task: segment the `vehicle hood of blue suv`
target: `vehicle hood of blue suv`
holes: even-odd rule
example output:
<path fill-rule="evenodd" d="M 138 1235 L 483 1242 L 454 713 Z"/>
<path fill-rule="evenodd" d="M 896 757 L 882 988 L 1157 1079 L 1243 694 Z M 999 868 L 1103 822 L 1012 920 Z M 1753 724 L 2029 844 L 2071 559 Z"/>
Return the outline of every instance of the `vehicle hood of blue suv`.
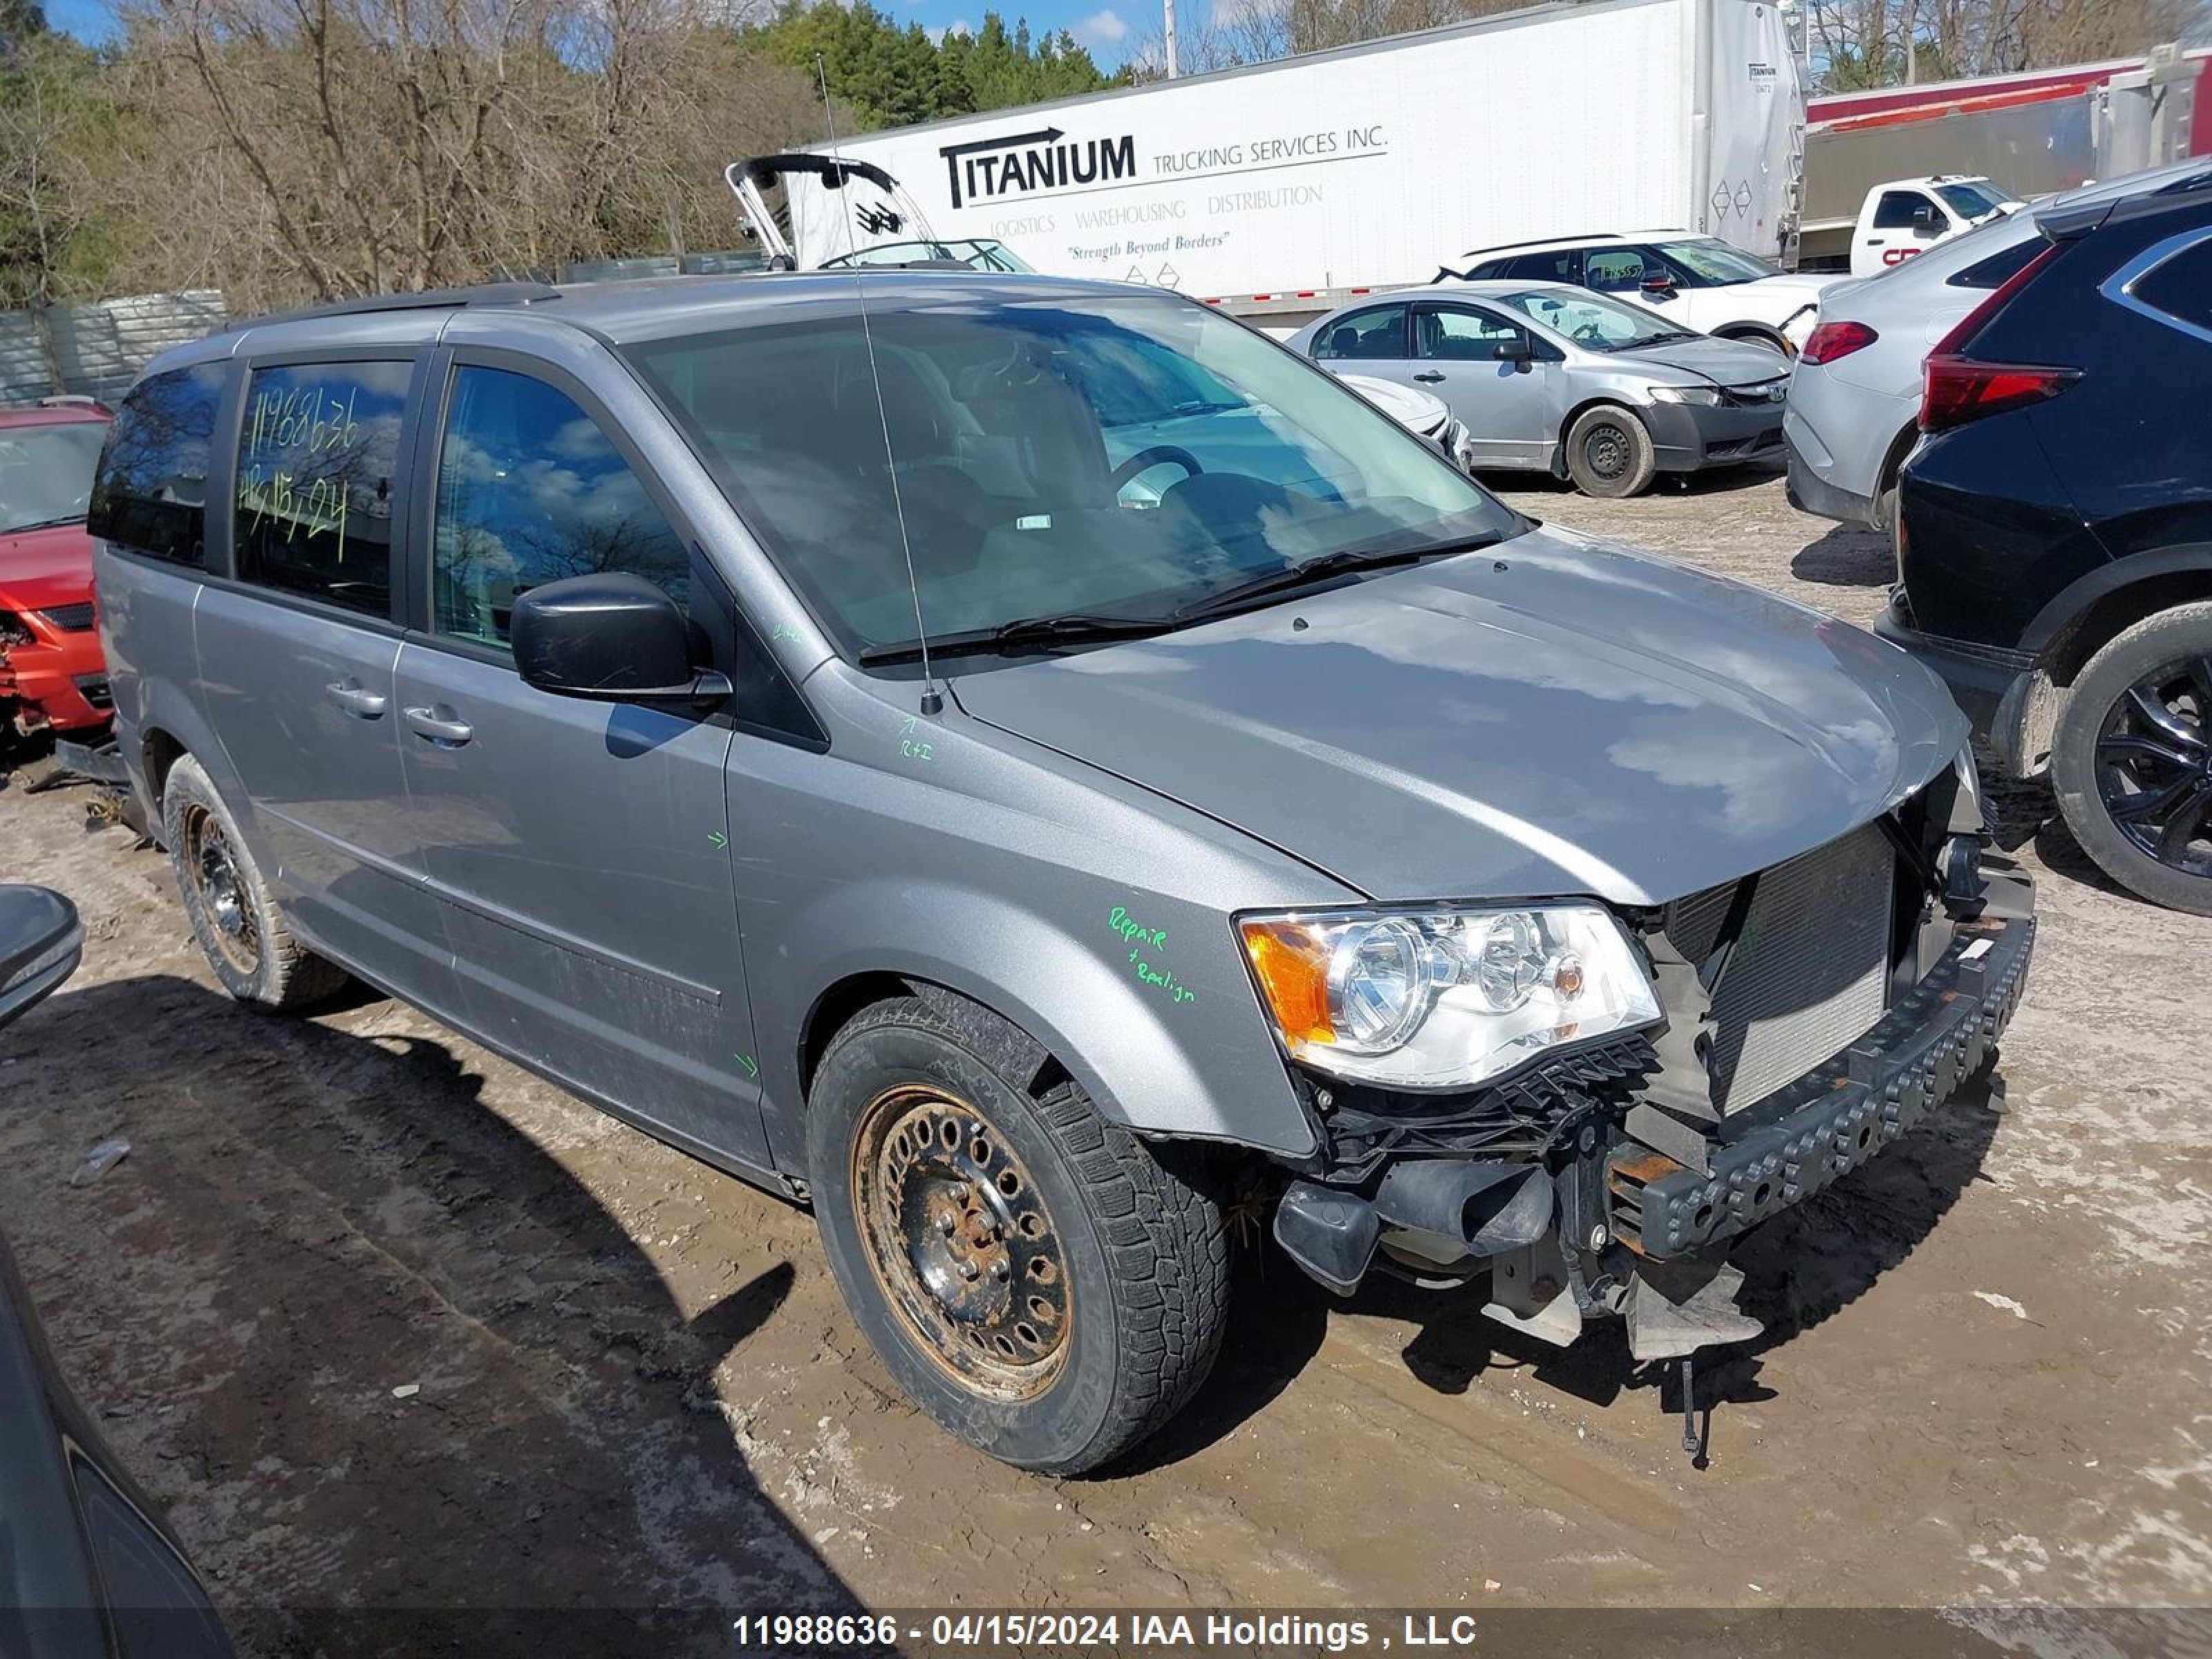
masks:
<path fill-rule="evenodd" d="M 1958 757 L 1968 729 L 1938 681 L 1901 652 L 1854 628 L 1753 588 L 1571 532 L 1541 527 L 1492 549 L 1372 578 L 1182 631 L 959 678 L 954 695 L 973 716 L 1123 777 L 1245 830 L 1380 901 L 1589 894 L 1629 905 L 1664 902 L 1825 844 L 1895 805 Z"/>

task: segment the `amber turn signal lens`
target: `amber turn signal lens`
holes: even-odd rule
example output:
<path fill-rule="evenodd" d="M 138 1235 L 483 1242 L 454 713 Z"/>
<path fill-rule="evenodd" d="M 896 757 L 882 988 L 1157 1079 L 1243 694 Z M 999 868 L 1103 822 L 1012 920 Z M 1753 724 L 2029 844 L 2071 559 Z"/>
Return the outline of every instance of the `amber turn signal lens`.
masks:
<path fill-rule="evenodd" d="M 1256 979 L 1285 1041 L 1294 1047 L 1336 1041 L 1327 1001 L 1328 949 L 1311 929 L 1294 921 L 1247 921 L 1241 925 L 1243 941 Z"/>

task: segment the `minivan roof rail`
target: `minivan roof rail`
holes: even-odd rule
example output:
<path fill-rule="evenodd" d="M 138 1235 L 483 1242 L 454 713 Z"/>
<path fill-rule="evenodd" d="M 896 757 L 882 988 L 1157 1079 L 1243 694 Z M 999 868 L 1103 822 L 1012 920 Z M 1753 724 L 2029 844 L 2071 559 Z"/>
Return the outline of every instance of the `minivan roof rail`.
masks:
<path fill-rule="evenodd" d="M 259 326 L 301 320 L 404 310 L 469 307 L 472 306 L 520 306 L 560 298 L 565 290 L 535 281 L 509 281 L 411 292 L 375 295 L 331 301 L 238 320 L 232 327 Z"/>

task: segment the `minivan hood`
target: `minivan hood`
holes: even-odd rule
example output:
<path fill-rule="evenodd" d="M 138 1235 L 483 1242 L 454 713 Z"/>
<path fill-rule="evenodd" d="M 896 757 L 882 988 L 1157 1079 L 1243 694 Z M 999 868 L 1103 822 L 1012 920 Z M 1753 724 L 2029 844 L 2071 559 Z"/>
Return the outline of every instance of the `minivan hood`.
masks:
<path fill-rule="evenodd" d="M 1758 590 L 1571 532 L 1540 527 L 1493 549 L 1389 574 L 1181 632 L 963 677 L 952 684 L 960 708 L 981 720 L 1102 768 L 1248 831 L 1380 901 L 1594 894 L 1620 904 L 1660 903 L 1816 848 L 1893 806 L 1957 757 L 1968 729 L 1937 681 L 1901 652 L 1859 630 Z"/>

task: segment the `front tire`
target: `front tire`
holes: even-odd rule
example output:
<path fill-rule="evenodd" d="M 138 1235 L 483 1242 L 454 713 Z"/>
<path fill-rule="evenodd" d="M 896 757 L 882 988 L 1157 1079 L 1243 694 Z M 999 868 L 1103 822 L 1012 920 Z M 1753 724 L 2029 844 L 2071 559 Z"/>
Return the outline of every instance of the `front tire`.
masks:
<path fill-rule="evenodd" d="M 2113 879 L 2153 902 L 2200 915 L 2212 915 L 2212 604 L 2194 604 L 2160 613 L 2121 633 L 2093 657 L 2073 684 L 2055 731 L 2051 778 L 2061 812 L 2082 849 Z"/>
<path fill-rule="evenodd" d="M 1585 411 L 1571 424 L 1565 446 L 1568 471 L 1577 488 L 1588 496 L 1611 499 L 1636 496 L 1650 487 L 1656 471 L 1656 449 L 1648 429 L 1633 412 L 1616 404 L 1601 404 Z"/>
<path fill-rule="evenodd" d="M 868 1340 L 908 1395 L 945 1427 L 994 1457 L 1019 1467 L 1060 1474 L 1083 1474 L 1110 1461 L 1165 1425 L 1204 1381 L 1218 1354 L 1227 1305 L 1227 1250 L 1222 1214 L 1212 1197 L 1166 1167 L 1127 1131 L 1101 1118 L 1078 1085 L 1036 1066 L 1035 1044 L 985 1010 L 945 997 L 907 997 L 871 1006 L 832 1039 L 810 1091 L 807 1135 L 816 1216 L 834 1275 Z"/>
<path fill-rule="evenodd" d="M 343 969 L 310 951 L 289 933 L 228 809 L 199 763 L 187 755 L 179 759 L 167 774 L 161 795 L 164 836 L 187 918 L 219 981 L 234 999 L 264 1012 L 289 1012 L 325 1000 L 344 986 L 349 977 Z"/>

